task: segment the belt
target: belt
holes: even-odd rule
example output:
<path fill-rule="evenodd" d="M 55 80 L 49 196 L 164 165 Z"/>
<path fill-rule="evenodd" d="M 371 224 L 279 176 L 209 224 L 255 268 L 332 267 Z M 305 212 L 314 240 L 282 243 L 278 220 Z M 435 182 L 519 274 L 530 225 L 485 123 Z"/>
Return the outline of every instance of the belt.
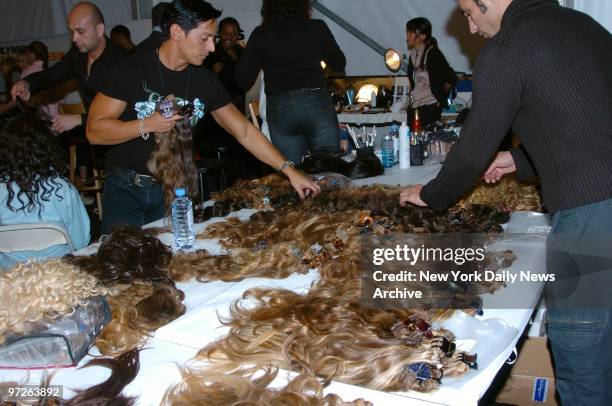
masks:
<path fill-rule="evenodd" d="M 128 181 L 129 184 L 134 185 L 140 187 L 151 187 L 159 184 L 153 177 L 149 175 L 139 174 L 131 169 L 127 169 L 118 167 L 111 167 L 109 172 L 112 176 L 116 176 Z"/>

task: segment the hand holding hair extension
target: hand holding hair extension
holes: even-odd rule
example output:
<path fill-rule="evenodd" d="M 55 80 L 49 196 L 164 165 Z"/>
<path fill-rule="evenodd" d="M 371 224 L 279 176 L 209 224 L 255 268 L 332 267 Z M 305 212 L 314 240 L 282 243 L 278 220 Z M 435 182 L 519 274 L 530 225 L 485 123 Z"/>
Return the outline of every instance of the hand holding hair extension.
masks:
<path fill-rule="evenodd" d="M 175 195 L 175 189 L 181 187 L 186 189 L 188 194 L 195 203 L 199 200 L 197 175 L 197 168 L 194 162 L 193 151 L 192 133 L 188 119 L 183 119 L 176 122 L 175 127 L 164 133 L 155 133 L 156 147 L 147 164 L 148 168 L 156 179 L 162 183 L 166 210 L 170 212 L 173 199 Z"/>
<path fill-rule="evenodd" d="M 104 238 L 96 254 L 86 257 L 67 255 L 64 260 L 95 276 L 106 286 L 118 283 L 131 283 L 135 281 L 168 282 L 169 278 L 165 268 L 171 259 L 171 250 L 150 232 L 136 227 L 118 227 L 111 234 Z"/>
<path fill-rule="evenodd" d="M 459 202 L 458 205 L 464 207 L 469 204 L 478 204 L 490 206 L 502 211 L 531 211 L 542 212 L 543 210 L 538 185 L 526 182 L 517 182 L 516 175 L 513 174 L 504 176 L 497 184 L 488 184 L 481 180 L 477 183 L 476 187 Z"/>

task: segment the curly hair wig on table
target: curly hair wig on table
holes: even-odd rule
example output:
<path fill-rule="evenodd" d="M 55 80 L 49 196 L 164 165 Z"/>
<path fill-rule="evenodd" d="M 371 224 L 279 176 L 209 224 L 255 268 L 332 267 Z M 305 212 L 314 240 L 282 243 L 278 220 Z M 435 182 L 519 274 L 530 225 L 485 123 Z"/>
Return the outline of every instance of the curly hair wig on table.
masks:
<path fill-rule="evenodd" d="M 197 169 L 194 161 L 193 152 L 192 130 L 191 130 L 188 119 L 183 119 L 176 122 L 175 127 L 164 133 L 155 133 L 156 147 L 147 164 L 148 168 L 153 175 L 162 185 L 166 210 L 170 211 L 176 188 L 185 188 L 187 195 L 195 201 L 199 200 L 198 188 Z"/>
<path fill-rule="evenodd" d="M 48 202 L 53 193 L 57 194 L 63 186 L 56 181 L 62 179 L 67 182 L 68 169 L 66 163 L 65 157 L 50 128 L 50 123 L 40 116 L 32 112 L 28 112 L 8 120 L 1 130 L 0 157 L 0 182 L 6 184 L 8 195 L 6 203 L 9 210 L 33 212 L 37 209 L 40 214 L 44 202 Z M 17 186 L 18 192 L 14 192 L 12 185 Z"/>
<path fill-rule="evenodd" d="M 56 259 L 45 261 L 33 261 L 18 264 L 8 272 L 0 272 L 0 338 L 0 343 L 4 342 L 7 334 L 28 334 L 30 326 L 34 323 L 45 319 L 50 319 L 73 312 L 77 305 L 84 304 L 87 299 L 94 296 L 110 294 L 116 292 L 106 288 L 93 276 L 81 271 L 76 267 L 60 260 Z"/>

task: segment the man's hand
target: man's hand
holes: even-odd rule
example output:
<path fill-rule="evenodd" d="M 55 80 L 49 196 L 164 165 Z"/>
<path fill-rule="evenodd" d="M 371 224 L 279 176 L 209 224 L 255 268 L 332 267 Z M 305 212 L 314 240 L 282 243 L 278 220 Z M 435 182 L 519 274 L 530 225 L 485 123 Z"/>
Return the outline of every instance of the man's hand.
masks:
<path fill-rule="evenodd" d="M 11 89 L 11 95 L 12 99 L 16 99 L 18 97 L 26 103 L 30 98 L 30 94 L 29 85 L 28 81 L 20 80 L 13 85 Z"/>
<path fill-rule="evenodd" d="M 144 119 L 144 131 L 147 133 L 159 133 L 166 132 L 170 130 L 175 127 L 177 121 L 185 117 L 175 114 L 169 118 L 164 117 L 157 111 L 150 116 Z"/>
<path fill-rule="evenodd" d="M 320 187 L 316 183 L 294 168 L 290 167 L 285 171 L 293 188 L 295 189 L 299 196 L 302 200 L 308 197 L 314 196 L 318 195 L 321 191 Z"/>
<path fill-rule="evenodd" d="M 53 119 L 52 126 L 52 130 L 57 133 L 62 133 L 70 130 L 82 124 L 82 119 L 81 115 L 68 115 L 60 114 Z"/>
<path fill-rule="evenodd" d="M 487 183 L 495 183 L 499 181 L 503 175 L 516 171 L 516 166 L 513 158 L 510 152 L 506 151 L 503 151 L 498 153 L 496 157 L 484 174 L 484 178 Z"/>
<path fill-rule="evenodd" d="M 400 196 L 400 201 L 399 199 L 400 206 L 405 206 L 407 202 L 415 205 L 423 207 L 428 206 L 420 197 L 420 193 L 423 185 L 419 184 L 415 184 L 417 185 L 410 186 L 405 189 L 401 191 Z"/>

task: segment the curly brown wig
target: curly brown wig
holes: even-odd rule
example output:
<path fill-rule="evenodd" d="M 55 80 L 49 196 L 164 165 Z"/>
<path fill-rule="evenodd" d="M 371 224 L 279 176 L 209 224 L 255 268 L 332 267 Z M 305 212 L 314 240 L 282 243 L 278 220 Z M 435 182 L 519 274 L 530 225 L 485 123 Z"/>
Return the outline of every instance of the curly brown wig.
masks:
<path fill-rule="evenodd" d="M 311 12 L 311 4 L 310 0 L 263 0 L 261 9 L 261 13 L 263 20 L 263 25 L 285 20 L 306 20 L 310 18 Z"/>
<path fill-rule="evenodd" d="M 7 206 L 12 212 L 21 210 L 31 212 L 38 210 L 39 216 L 44 202 L 49 202 L 54 192 L 58 198 L 62 198 L 58 193 L 63 186 L 58 182 L 59 178 L 67 181 L 67 167 L 65 158 L 49 126 L 49 122 L 33 112 L 27 112 L 13 118 L 8 121 L 1 131 L 2 142 L 0 144 L 0 183 L 5 183 L 8 193 Z M 15 193 L 13 186 L 19 190 Z"/>

